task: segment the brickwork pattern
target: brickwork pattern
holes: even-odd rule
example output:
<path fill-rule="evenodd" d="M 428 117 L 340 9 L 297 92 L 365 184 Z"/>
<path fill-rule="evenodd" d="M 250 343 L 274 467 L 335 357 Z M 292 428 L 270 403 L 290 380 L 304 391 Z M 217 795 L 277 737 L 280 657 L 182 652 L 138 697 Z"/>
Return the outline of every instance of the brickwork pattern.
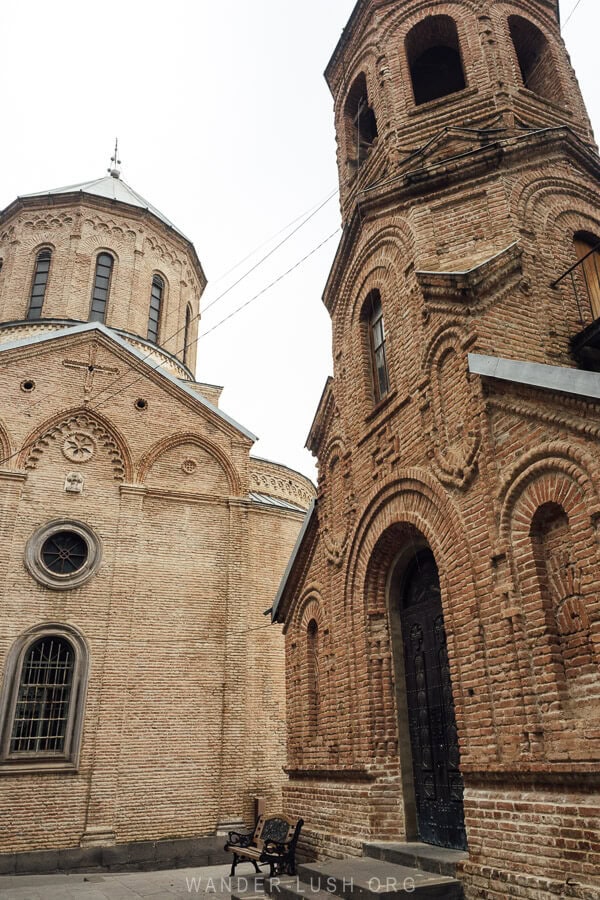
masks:
<path fill-rule="evenodd" d="M 9 207 L 0 220 L 0 257 L 4 260 L 0 280 L 0 318 L 6 322 L 26 319 L 37 253 L 42 248 L 51 249 L 52 257 L 42 310 L 42 317 L 88 321 L 97 254 L 106 250 L 115 258 L 106 312 L 106 325 L 147 338 L 151 283 L 154 274 L 160 274 L 165 284 L 161 306 L 159 342 L 168 351 L 183 360 L 184 327 L 187 306 L 197 316 L 205 281 L 189 244 L 149 214 L 136 210 L 116 212 L 109 202 L 101 199 L 74 195 L 49 209 L 43 198 L 27 198 L 17 201 L 16 208 Z M 190 344 L 186 362 L 193 371 L 196 366 L 197 318 L 190 327 Z"/>
<path fill-rule="evenodd" d="M 212 835 L 224 823 L 253 821 L 255 798 L 264 798 L 271 809 L 280 809 L 285 759 L 285 702 L 283 638 L 262 614 L 271 604 L 314 489 L 308 479 L 284 467 L 249 459 L 252 439 L 100 332 L 69 333 L 3 350 L 0 377 L 0 596 L 4 625 L 0 639 L 0 672 L 7 678 L 6 661 L 13 643 L 28 629 L 43 622 L 65 623 L 78 631 L 90 650 L 80 758 L 74 771 L 41 771 L 34 763 L 18 772 L 1 763 L 0 853 Z M 143 333 L 152 271 L 158 267 L 170 282 L 165 328 L 176 328 L 187 297 L 197 305 L 201 286 L 175 235 L 170 240 L 113 208 L 108 225 L 102 212 L 75 207 L 15 211 L 5 225 L 4 262 L 0 284 L 0 319 L 25 318 L 35 248 L 42 243 L 55 249 L 44 314 L 87 319 L 94 253 L 102 245 L 118 255 L 107 324 Z M 99 571 L 77 589 L 56 591 L 38 583 L 24 566 L 24 550 L 32 532 L 50 520 L 80 520 L 93 528 L 103 547 Z M 297 510 L 250 500 L 251 473 L 265 472 L 271 480 L 261 491 L 274 497 L 292 491 Z M 65 479 L 75 469 L 82 491 L 65 492 Z M 218 387 L 192 384 L 218 402 Z M 39 326 L 34 324 L 19 337 L 39 337 Z"/>
<path fill-rule="evenodd" d="M 571 284 L 550 284 L 577 259 L 572 239 L 579 230 L 600 236 L 600 170 L 587 119 L 549 2 L 437 4 L 434 11 L 455 17 L 467 79 L 466 90 L 415 108 L 402 49 L 408 30 L 426 16 L 422 3 L 359 3 L 326 72 L 335 100 L 342 210 L 347 225 L 323 297 L 332 319 L 334 368 L 308 439 L 319 463 L 318 507 L 288 581 L 279 614 L 286 633 L 289 781 L 284 790 L 288 810 L 305 818 L 304 849 L 317 855 L 361 854 L 361 841 L 416 839 L 417 827 L 399 609 L 403 573 L 417 548 L 431 547 L 439 572 L 465 790 L 464 806 L 470 857 L 463 874 L 467 898 L 597 896 L 600 854 L 597 806 L 600 751 L 600 606 L 598 401 L 475 377 L 466 364 L 468 352 L 573 367 L 569 339 L 592 320 L 591 308 L 579 305 Z M 523 88 L 507 23 L 512 14 L 527 17 L 545 34 L 554 66 L 548 70 L 569 96 L 569 109 Z M 358 172 L 347 168 L 345 98 L 360 70 L 365 72 L 379 133 Z M 391 390 L 375 404 L 363 303 L 374 288 L 381 294 Z M 309 623 L 318 622 L 320 653 L 317 727 L 313 727 Z M 466 133 L 494 119 L 501 130 L 489 143 Z"/>

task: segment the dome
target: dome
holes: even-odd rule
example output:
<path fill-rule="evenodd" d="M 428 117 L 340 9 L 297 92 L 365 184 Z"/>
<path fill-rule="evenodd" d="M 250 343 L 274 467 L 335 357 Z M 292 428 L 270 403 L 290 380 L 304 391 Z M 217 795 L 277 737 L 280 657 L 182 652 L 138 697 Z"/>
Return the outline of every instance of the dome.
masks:
<path fill-rule="evenodd" d="M 110 174 L 100 178 L 81 183 L 38 192 L 22 195 L 18 199 L 41 198 L 46 196 L 74 194 L 86 194 L 120 202 L 146 210 L 155 216 L 166 225 L 188 241 L 190 240 L 161 212 L 121 179 L 116 170 L 112 170 L 115 174 Z"/>

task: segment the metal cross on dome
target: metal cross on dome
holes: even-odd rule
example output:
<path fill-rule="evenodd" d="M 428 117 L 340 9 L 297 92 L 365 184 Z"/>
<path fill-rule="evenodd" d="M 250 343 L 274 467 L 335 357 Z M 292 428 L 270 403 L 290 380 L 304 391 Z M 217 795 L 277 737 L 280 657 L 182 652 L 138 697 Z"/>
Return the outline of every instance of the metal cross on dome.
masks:
<path fill-rule="evenodd" d="M 121 161 L 118 157 L 118 136 L 115 140 L 114 154 L 111 159 L 112 166 L 107 169 L 108 173 L 113 177 L 118 178 L 120 177 L 120 171 L 118 167 L 121 163 Z"/>

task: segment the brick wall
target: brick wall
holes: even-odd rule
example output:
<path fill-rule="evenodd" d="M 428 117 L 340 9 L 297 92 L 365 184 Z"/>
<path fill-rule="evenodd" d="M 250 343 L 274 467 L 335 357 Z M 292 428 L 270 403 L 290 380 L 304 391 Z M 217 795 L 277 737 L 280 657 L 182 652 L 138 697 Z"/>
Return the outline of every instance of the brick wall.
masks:
<path fill-rule="evenodd" d="M 255 797 L 265 797 L 270 808 L 280 809 L 283 782 L 285 701 L 283 639 L 262 614 L 271 604 L 314 488 L 307 479 L 281 465 L 250 460 L 251 438 L 100 333 L 68 334 L 2 351 L 0 431 L 0 587 L 4 626 L 0 640 L 0 670 L 5 680 L 11 646 L 26 630 L 43 623 L 64 623 L 80 634 L 90 654 L 79 761 L 70 770 L 42 771 L 34 765 L 17 773 L 7 764 L 0 765 L 3 798 L 0 853 L 208 835 L 229 822 L 253 819 Z M 88 240 L 88 263 L 80 265 L 81 283 L 69 272 L 81 258 L 81 241 L 73 254 L 71 228 L 56 210 L 34 231 L 17 217 L 21 243 L 11 244 L 8 268 L 2 269 L 0 318 L 24 317 L 35 241 L 50 242 L 57 250 L 48 289 L 48 314 L 63 315 L 66 300 L 74 317 L 89 303 L 92 226 L 84 219 L 81 240 Z M 79 588 L 58 591 L 37 582 L 24 565 L 25 549 L 31 534 L 47 521 L 73 519 L 90 525 L 102 545 L 100 569 Z M 128 215 L 113 211 L 120 261 L 114 291 L 126 320 L 108 323 L 136 329 L 147 314 L 147 293 L 131 272 L 125 277 L 126 260 L 150 273 L 157 257 L 128 255 L 135 237 Z M 66 441 L 83 434 L 92 452 L 83 460 L 67 458 Z M 269 475 L 261 504 L 250 499 L 251 473 Z M 84 479 L 81 493 L 65 492 L 65 478 L 73 470 Z M 292 496 L 295 508 L 269 503 L 268 496 Z M 93 358 L 93 385 L 87 366 Z"/>
<path fill-rule="evenodd" d="M 591 318 L 591 309 L 570 284 L 550 285 L 577 258 L 572 239 L 579 229 L 600 236 L 598 163 L 588 124 L 549 3 L 480 4 L 477 17 L 469 4 L 440 4 L 434 11 L 456 17 L 467 81 L 466 90 L 415 108 L 402 50 L 405 34 L 425 15 L 417 2 L 359 4 L 326 72 L 335 99 L 342 206 L 346 227 L 323 297 L 332 318 L 334 370 L 311 429 L 309 445 L 319 460 L 319 491 L 316 515 L 290 575 L 279 613 L 286 630 L 290 783 L 284 788 L 287 807 L 306 819 L 305 852 L 320 855 L 361 854 L 360 841 L 417 839 L 418 830 L 400 609 L 405 571 L 418 548 L 430 547 L 437 563 L 465 790 L 464 812 L 471 857 L 463 873 L 468 898 L 595 896 L 600 861 L 596 809 L 600 738 L 598 704 L 600 458 L 596 440 L 600 411 L 596 400 L 473 376 L 466 361 L 470 352 L 574 368 L 569 341 Z M 549 71 L 570 96 L 578 137 L 566 130 L 572 112 L 523 88 L 507 24 L 509 14 L 527 16 L 544 34 L 556 65 Z M 367 73 L 369 97 L 379 121 L 379 137 L 353 181 L 345 164 L 344 93 L 361 69 Z M 364 302 L 373 289 L 381 294 L 390 390 L 379 403 L 374 399 Z M 321 643 L 316 716 L 307 716 L 315 697 L 310 647 L 313 620 Z M 466 129 L 486 125 L 501 130 L 474 141 Z"/>

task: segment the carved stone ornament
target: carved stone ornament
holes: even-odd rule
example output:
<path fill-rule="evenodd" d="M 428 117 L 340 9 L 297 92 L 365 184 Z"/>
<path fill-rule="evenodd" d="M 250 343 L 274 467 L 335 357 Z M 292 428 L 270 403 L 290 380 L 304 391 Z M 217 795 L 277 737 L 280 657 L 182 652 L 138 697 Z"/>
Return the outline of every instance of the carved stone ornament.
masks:
<path fill-rule="evenodd" d="M 186 458 L 182 463 L 181 467 L 182 471 L 186 474 L 193 474 L 197 470 L 198 466 L 197 461 L 191 458 Z"/>
<path fill-rule="evenodd" d="M 91 436 L 83 432 L 72 432 L 66 438 L 62 447 L 62 453 L 68 460 L 77 463 L 85 463 L 93 456 L 95 449 L 95 444 Z"/>
<path fill-rule="evenodd" d="M 84 478 L 79 472 L 71 472 L 66 475 L 64 488 L 65 492 L 80 493 L 83 491 L 84 483 Z"/>

